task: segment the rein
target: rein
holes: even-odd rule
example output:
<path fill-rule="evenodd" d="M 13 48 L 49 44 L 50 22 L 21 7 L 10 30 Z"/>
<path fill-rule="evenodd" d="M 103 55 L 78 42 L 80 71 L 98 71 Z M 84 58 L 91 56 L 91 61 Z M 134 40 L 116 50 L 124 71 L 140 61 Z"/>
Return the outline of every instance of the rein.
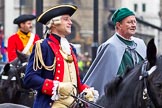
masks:
<path fill-rule="evenodd" d="M 76 99 L 84 103 L 92 105 L 98 108 L 104 108 L 104 107 L 94 103 L 81 98 L 79 96 L 69 95 Z"/>
<path fill-rule="evenodd" d="M 156 69 L 158 67 L 154 66 L 149 70 L 147 72 L 147 68 L 148 62 L 147 60 L 143 63 L 141 71 L 141 75 L 139 76 L 139 80 L 143 80 L 144 85 L 143 92 L 143 96 L 142 96 L 144 101 L 145 101 L 147 108 L 151 108 L 152 105 L 155 106 L 153 103 L 153 102 L 150 97 L 148 91 L 147 81 L 147 77 L 153 73 Z"/>
<path fill-rule="evenodd" d="M 95 106 L 95 108 L 97 107 L 98 108 L 104 108 L 104 107 L 94 103 L 90 101 L 85 100 L 83 96 L 83 95 L 87 95 L 83 93 L 82 96 L 80 96 L 78 90 L 77 91 L 77 96 L 76 96 L 72 94 L 69 95 L 74 98 L 76 103 L 78 104 L 76 105 L 82 104 L 80 102 L 84 103 L 85 104 L 89 104 L 93 106 Z M 81 106 L 81 108 L 86 108 L 86 105 L 82 105 L 84 106 Z M 78 88 L 74 85 L 73 85 L 76 90 Z M 76 108 L 75 106 L 74 108 Z M 80 107 L 79 106 L 79 108 L 80 108 Z"/>

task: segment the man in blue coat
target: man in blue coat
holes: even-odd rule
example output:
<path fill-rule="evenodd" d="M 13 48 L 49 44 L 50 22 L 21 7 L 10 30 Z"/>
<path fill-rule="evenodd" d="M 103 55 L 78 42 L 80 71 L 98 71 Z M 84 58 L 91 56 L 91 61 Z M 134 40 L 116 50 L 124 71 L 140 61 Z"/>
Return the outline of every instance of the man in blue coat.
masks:
<path fill-rule="evenodd" d="M 140 39 L 133 36 L 135 34 L 136 26 L 137 23 L 136 18 L 134 12 L 133 12 L 127 8 L 120 8 L 113 14 L 112 19 L 113 24 L 114 22 L 115 27 L 115 31 L 116 31 L 114 35 L 104 43 L 100 45 L 98 49 L 96 58 L 95 59 L 87 73 L 83 80 L 88 85 L 92 86 L 99 91 L 101 97 L 104 93 L 104 86 L 109 82 L 115 77 L 118 75 L 124 75 L 124 71 L 125 72 L 127 67 L 131 68 L 135 66 L 138 63 L 145 59 L 146 55 L 146 47 L 144 41 Z"/>
<path fill-rule="evenodd" d="M 71 17 L 73 14 L 77 9 L 77 7 L 73 5 L 69 5 L 67 4 L 65 5 L 61 5 L 55 6 L 42 13 L 38 18 L 37 21 L 47 26 L 48 30 L 47 31 L 47 35 L 44 36 L 47 37 L 43 40 L 37 41 L 35 45 L 31 55 L 29 61 L 26 71 L 24 81 L 24 83 L 27 88 L 31 88 L 37 90 L 37 93 L 33 108 L 67 108 L 72 107 L 75 102 L 75 100 L 72 96 L 76 96 L 81 93 L 81 94 L 85 94 L 84 97 L 87 101 L 95 101 L 98 95 L 98 92 L 92 88 L 86 85 L 81 83 L 79 75 L 79 73 L 76 56 L 74 52 L 74 47 L 71 46 L 65 37 L 71 33 L 71 28 L 72 24 Z"/>

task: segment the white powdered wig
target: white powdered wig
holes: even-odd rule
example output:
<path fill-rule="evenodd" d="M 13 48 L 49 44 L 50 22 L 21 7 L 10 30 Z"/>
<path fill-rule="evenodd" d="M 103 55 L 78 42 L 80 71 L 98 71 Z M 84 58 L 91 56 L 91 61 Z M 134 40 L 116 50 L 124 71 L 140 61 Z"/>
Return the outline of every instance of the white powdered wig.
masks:
<path fill-rule="evenodd" d="M 49 29 L 51 26 L 53 22 L 55 25 L 61 24 L 61 17 L 63 16 L 58 16 L 51 19 L 51 20 L 46 23 L 46 25 Z"/>
<path fill-rule="evenodd" d="M 56 17 L 55 17 L 50 20 L 46 23 L 46 27 L 47 27 L 43 37 L 44 37 L 45 40 L 46 37 L 48 33 L 49 35 L 51 31 L 50 30 L 52 24 L 58 25 L 61 24 L 61 17 L 63 16 L 58 16 Z"/>

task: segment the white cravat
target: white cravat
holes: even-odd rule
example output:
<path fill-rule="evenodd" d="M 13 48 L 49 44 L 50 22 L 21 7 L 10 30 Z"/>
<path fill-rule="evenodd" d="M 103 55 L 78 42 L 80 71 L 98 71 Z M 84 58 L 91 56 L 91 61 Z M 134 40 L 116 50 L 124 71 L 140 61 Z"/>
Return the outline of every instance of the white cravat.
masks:
<path fill-rule="evenodd" d="M 64 52 L 68 54 L 69 56 L 71 53 L 70 47 L 69 43 L 66 38 L 61 37 L 61 42 L 60 40 L 61 47 L 63 51 Z"/>

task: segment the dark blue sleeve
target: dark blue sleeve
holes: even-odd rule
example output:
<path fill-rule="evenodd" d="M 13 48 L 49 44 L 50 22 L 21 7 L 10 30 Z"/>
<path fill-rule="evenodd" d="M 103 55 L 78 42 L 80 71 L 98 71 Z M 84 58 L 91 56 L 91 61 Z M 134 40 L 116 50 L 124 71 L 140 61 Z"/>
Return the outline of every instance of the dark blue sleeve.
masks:
<path fill-rule="evenodd" d="M 35 45 L 33 48 L 32 55 L 31 53 L 30 58 L 25 72 L 24 83 L 25 87 L 28 88 L 32 88 L 36 90 L 41 91 L 43 84 L 45 79 L 53 79 L 53 72 L 51 71 L 45 70 L 44 68 L 35 70 L 34 71 L 33 67 L 35 52 Z M 41 49 L 43 61 L 44 61 L 45 65 L 49 66 L 53 64 L 54 55 L 52 51 L 51 50 L 51 49 L 47 43 L 48 42 L 43 42 L 41 45 Z"/>

